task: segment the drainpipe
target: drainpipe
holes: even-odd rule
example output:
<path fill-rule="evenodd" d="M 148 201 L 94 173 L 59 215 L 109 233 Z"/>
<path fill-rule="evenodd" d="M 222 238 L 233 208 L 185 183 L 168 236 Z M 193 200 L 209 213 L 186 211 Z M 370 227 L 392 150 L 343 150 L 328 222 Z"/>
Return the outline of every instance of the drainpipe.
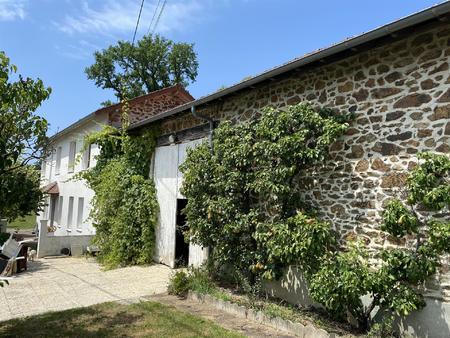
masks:
<path fill-rule="evenodd" d="M 202 115 L 198 114 L 196 111 L 196 107 L 194 106 L 191 107 L 191 112 L 194 117 L 198 119 L 204 120 L 208 122 L 209 122 L 209 131 L 208 140 L 210 147 L 211 155 L 213 152 L 213 142 L 214 126 L 214 122 L 212 118 Z"/>

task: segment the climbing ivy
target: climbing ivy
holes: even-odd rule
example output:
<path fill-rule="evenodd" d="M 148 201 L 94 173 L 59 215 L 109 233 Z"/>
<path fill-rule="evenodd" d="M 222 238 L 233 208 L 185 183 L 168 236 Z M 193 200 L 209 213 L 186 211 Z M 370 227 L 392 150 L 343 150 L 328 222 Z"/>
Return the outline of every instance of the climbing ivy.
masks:
<path fill-rule="evenodd" d="M 306 102 L 283 110 L 268 108 L 263 110 L 261 118 L 237 125 L 226 122 L 221 123 L 214 135 L 213 154 L 206 142 L 190 152 L 181 168 L 184 175 L 183 193 L 188 199 L 186 210 L 190 231 L 188 235 L 193 242 L 213 248 L 212 254 L 215 261 L 233 266 L 237 270 L 250 276 L 259 274 L 268 279 L 279 277 L 284 266 L 303 261 L 305 268 L 311 269 L 322 254 L 335 244 L 333 233 L 329 225 L 314 218 L 300 191 L 297 180 L 301 171 L 320 165 L 327 156 L 329 146 L 347 129 L 349 116 L 335 114 L 326 109 L 316 110 Z"/>
<path fill-rule="evenodd" d="M 445 155 L 426 153 L 419 154 L 420 164 L 409 173 L 406 187 L 407 195 L 406 203 L 399 199 L 392 199 L 385 207 L 381 228 L 395 242 L 401 240 L 406 244 L 376 251 L 371 260 L 365 246 L 358 242 L 325 256 L 317 273 L 309 276 L 310 292 L 312 297 L 324 305 L 327 310 L 338 318 L 346 320 L 353 318 L 361 329 L 366 330 L 371 324 L 372 312 L 376 306 L 399 316 L 405 316 L 425 306 L 424 297 L 420 291 L 425 281 L 435 273 L 441 264 L 441 256 L 450 253 L 450 220 L 446 212 L 450 206 L 448 195 L 441 192 L 450 190 L 450 159 Z M 361 297 L 369 295 L 371 300 L 367 306 L 363 306 Z"/>
<path fill-rule="evenodd" d="M 406 243 L 393 249 L 385 249 L 369 254 L 365 244 L 357 240 L 339 245 L 331 224 L 320 220 L 303 196 L 299 178 L 306 172 L 312 173 L 326 160 L 329 147 L 347 128 L 350 116 L 334 114 L 328 110 L 317 110 L 305 102 L 282 110 L 268 108 L 263 110 L 260 119 L 236 125 L 224 121 L 216 130 L 212 147 L 205 143 L 190 151 L 180 170 L 184 173 L 183 194 L 189 199 L 185 210 L 190 229 L 186 236 L 199 245 L 210 247 L 213 261 L 219 266 L 225 266 L 243 275 L 254 285 L 259 278 L 273 279 L 281 276 L 283 268 L 293 264 L 300 266 L 310 287 L 310 295 L 336 318 L 354 323 L 363 331 L 370 327 L 372 312 L 377 306 L 403 316 L 423 307 L 425 303 L 419 289 L 423 282 L 438 270 L 441 255 L 450 252 L 450 223 L 447 215 L 436 219 L 440 211 L 449 210 L 450 160 L 444 155 L 421 154 L 421 164 L 410 172 L 407 187 L 409 192 L 407 205 L 400 200 L 392 200 L 385 209 L 381 229 L 394 241 Z M 362 296 L 370 296 L 371 301 L 366 307 L 362 301 Z M 418 213 L 428 209 L 434 213 Z"/>
<path fill-rule="evenodd" d="M 156 130 L 150 129 L 138 135 L 129 135 L 126 130 L 129 124 L 127 103 L 123 102 L 122 122 L 120 130 L 110 126 L 105 126 L 101 131 L 88 135 L 85 140 L 85 148 L 91 144 L 96 144 L 101 149 L 95 166 L 77 175 L 77 179 L 84 179 L 86 183 L 94 192 L 90 217 L 96 230 L 93 242 L 99 246 L 101 250 L 99 258 L 104 265 L 111 268 L 121 265 L 151 263 L 154 247 L 154 231 L 157 221 L 158 206 L 155 188 L 152 180 L 149 176 L 151 157 L 155 147 L 157 134 Z"/>

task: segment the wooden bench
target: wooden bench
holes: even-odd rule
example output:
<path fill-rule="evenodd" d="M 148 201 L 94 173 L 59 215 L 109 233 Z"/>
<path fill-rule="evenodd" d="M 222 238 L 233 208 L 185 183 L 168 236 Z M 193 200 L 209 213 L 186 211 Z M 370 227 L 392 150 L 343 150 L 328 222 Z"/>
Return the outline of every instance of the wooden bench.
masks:
<path fill-rule="evenodd" d="M 12 238 L 9 238 L 4 244 L 1 251 L 0 255 L 2 258 L 7 260 L 7 264 L 1 273 L 0 276 L 11 276 L 17 272 L 27 269 L 27 246 L 21 244 Z"/>

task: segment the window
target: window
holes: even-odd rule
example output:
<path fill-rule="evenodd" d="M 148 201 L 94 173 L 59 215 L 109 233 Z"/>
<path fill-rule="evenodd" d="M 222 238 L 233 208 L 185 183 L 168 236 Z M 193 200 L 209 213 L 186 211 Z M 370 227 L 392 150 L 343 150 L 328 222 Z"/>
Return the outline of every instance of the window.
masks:
<path fill-rule="evenodd" d="M 58 225 L 61 225 L 62 212 L 63 204 L 63 196 L 59 196 L 58 202 L 57 205 L 57 216 L 56 220 Z"/>
<path fill-rule="evenodd" d="M 89 146 L 85 150 L 83 154 L 83 169 L 88 169 L 90 166 L 91 148 L 91 144 L 89 144 Z"/>
<path fill-rule="evenodd" d="M 41 178 L 45 178 L 44 179 L 46 178 L 46 161 L 44 158 L 41 163 Z"/>
<path fill-rule="evenodd" d="M 68 212 L 67 227 L 70 228 L 73 224 L 73 211 L 74 197 L 72 196 L 69 197 Z"/>
<path fill-rule="evenodd" d="M 71 141 L 73 142 L 70 142 L 69 154 L 68 171 L 70 173 L 74 172 L 75 159 L 76 153 L 76 141 Z"/>
<path fill-rule="evenodd" d="M 49 218 L 49 210 L 50 198 L 48 197 L 46 198 L 45 199 L 45 203 L 43 213 L 43 219 L 48 220 Z"/>
<path fill-rule="evenodd" d="M 53 194 L 50 198 L 50 225 L 53 226 L 56 221 L 57 215 L 57 211 L 58 197 L 54 195 Z"/>
<path fill-rule="evenodd" d="M 56 162 L 55 173 L 56 175 L 60 174 L 61 160 L 62 148 L 63 147 L 59 146 L 56 151 Z"/>
<path fill-rule="evenodd" d="M 84 203 L 84 199 L 85 198 L 82 197 L 78 198 L 78 209 L 77 222 L 77 226 L 79 229 L 82 225 L 83 221 L 83 213 Z"/>

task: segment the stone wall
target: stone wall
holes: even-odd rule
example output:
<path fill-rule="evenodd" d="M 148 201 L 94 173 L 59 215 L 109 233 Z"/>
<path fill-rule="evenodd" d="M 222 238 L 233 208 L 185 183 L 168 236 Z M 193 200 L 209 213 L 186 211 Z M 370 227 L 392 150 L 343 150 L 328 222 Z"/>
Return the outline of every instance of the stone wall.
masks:
<path fill-rule="evenodd" d="M 181 85 L 177 85 L 170 87 L 147 94 L 133 99 L 129 101 L 129 112 L 131 123 L 136 123 L 157 114 L 191 101 L 194 99 Z M 114 125 L 119 125 L 121 117 L 121 105 L 117 104 L 109 107 L 104 108 L 108 112 L 109 120 Z"/>
<path fill-rule="evenodd" d="M 282 79 L 271 81 L 258 87 L 237 93 L 207 107 L 198 107 L 198 113 L 212 116 L 217 120 L 230 120 L 236 122 L 257 118 L 261 109 L 267 105 L 281 107 L 307 100 L 319 106 L 327 106 L 337 111 L 354 113 L 355 119 L 350 129 L 331 149 L 331 159 L 321 170 L 303 181 L 305 192 L 319 205 L 323 217 L 330 220 L 345 238 L 358 236 L 366 241 L 370 248 L 392 245 L 385 237 L 380 236 L 379 227 L 383 206 L 388 199 L 399 194 L 399 189 L 404 185 L 406 176 L 405 171 L 417 163 L 416 153 L 423 151 L 450 153 L 450 76 L 449 67 L 450 45 L 450 23 L 442 22 L 432 27 L 424 28 L 388 44 L 367 50 L 333 63 L 292 73 Z M 189 112 L 164 120 L 161 124 L 162 132 L 169 133 L 205 123 L 192 117 Z M 430 296 L 450 301 L 450 277 L 445 267 L 439 281 L 432 286 Z"/>

